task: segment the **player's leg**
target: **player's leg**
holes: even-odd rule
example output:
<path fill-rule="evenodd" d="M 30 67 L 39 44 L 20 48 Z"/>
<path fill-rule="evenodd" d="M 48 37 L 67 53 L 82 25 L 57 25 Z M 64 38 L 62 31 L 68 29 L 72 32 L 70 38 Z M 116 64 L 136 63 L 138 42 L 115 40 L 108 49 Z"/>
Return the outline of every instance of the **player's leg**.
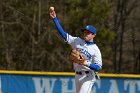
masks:
<path fill-rule="evenodd" d="M 89 73 L 85 75 L 84 75 L 79 79 L 80 81 L 81 87 L 79 93 L 90 93 L 93 85 L 95 83 L 96 79 L 94 74 L 93 73 Z"/>
<path fill-rule="evenodd" d="M 77 93 L 91 93 L 91 91 L 92 87 L 95 82 L 93 81 L 87 81 L 83 83 L 79 92 Z"/>
<path fill-rule="evenodd" d="M 80 82 L 79 81 L 79 76 L 76 75 L 75 78 L 75 83 L 76 89 L 76 93 L 79 93 L 81 86 Z"/>

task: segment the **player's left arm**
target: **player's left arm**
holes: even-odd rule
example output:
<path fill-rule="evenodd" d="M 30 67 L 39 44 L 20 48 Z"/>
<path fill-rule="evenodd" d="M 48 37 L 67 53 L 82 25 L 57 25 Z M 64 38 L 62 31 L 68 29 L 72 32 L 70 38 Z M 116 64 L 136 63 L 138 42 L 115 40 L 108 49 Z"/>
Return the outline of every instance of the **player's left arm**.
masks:
<path fill-rule="evenodd" d="M 89 65 L 89 68 L 96 71 L 100 70 L 102 68 L 99 64 L 93 63 Z"/>
<path fill-rule="evenodd" d="M 101 69 L 102 67 L 102 59 L 101 54 L 99 49 L 97 50 L 96 51 L 96 52 L 94 56 L 93 55 L 92 63 L 88 62 L 89 61 L 85 62 L 85 64 L 86 66 L 93 70 L 97 71 Z"/>

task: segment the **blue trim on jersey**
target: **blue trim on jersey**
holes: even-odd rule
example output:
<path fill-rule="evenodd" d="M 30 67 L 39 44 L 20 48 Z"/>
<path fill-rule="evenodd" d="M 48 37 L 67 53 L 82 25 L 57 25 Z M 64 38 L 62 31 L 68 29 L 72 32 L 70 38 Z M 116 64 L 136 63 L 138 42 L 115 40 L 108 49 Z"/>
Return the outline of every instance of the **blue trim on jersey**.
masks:
<path fill-rule="evenodd" d="M 94 63 L 92 64 L 90 64 L 89 68 L 93 70 L 96 70 L 97 71 L 101 69 L 102 68 L 98 65 Z"/>
<path fill-rule="evenodd" d="M 67 33 L 64 31 L 57 18 L 55 18 L 57 17 L 53 18 L 53 22 L 54 22 L 57 29 L 59 33 L 65 41 L 67 38 Z"/>
<path fill-rule="evenodd" d="M 93 45 L 95 43 L 91 42 L 85 41 L 87 45 Z"/>

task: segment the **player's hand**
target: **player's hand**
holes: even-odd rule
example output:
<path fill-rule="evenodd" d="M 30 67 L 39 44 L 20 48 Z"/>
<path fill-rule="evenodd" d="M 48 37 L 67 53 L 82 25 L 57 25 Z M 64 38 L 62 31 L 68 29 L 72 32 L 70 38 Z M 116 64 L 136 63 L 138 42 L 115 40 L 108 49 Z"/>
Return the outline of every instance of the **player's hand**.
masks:
<path fill-rule="evenodd" d="M 54 10 L 54 7 L 50 7 L 50 16 L 53 18 L 57 17 L 56 16 L 56 14 Z"/>

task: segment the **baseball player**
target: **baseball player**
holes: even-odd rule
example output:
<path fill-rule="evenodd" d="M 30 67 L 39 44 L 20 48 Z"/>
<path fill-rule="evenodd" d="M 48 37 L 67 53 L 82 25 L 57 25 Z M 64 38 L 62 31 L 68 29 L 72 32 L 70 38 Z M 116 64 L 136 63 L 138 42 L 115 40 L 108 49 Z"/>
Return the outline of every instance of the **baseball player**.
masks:
<path fill-rule="evenodd" d="M 89 25 L 84 28 L 80 30 L 83 31 L 83 38 L 85 39 L 78 38 L 80 37 L 75 37 L 71 35 L 64 31 L 58 20 L 56 16 L 56 14 L 54 10 L 54 7 L 50 7 L 50 16 L 51 16 L 60 35 L 68 44 L 70 44 L 73 50 L 71 51 L 75 52 L 76 50 L 80 51 L 80 52 L 85 58 L 86 59 L 80 59 L 80 61 L 82 60 L 83 63 L 73 63 L 74 67 L 75 75 L 76 93 L 91 93 L 91 91 L 92 87 L 96 80 L 96 75 L 95 71 L 97 71 L 101 69 L 102 67 L 102 60 L 100 51 L 98 47 L 93 41 L 96 35 L 96 28 L 94 26 L 90 25 Z"/>

